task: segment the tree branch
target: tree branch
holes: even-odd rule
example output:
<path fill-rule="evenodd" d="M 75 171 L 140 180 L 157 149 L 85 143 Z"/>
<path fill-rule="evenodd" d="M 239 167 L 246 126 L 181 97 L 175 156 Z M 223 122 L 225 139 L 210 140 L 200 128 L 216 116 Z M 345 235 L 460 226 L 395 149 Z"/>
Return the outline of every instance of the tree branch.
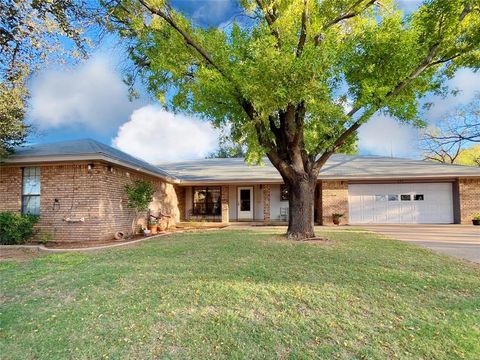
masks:
<path fill-rule="evenodd" d="M 360 5 L 364 0 L 359 0 L 353 4 L 345 13 L 340 15 L 326 24 L 322 28 L 323 32 L 329 28 L 339 23 L 344 20 L 355 17 L 355 16 L 359 15 L 373 5 L 374 5 L 377 0 L 369 0 L 364 7 L 360 9 L 355 8 Z M 319 45 L 321 43 L 323 36 L 322 32 L 314 37 L 315 45 Z"/>
<path fill-rule="evenodd" d="M 437 43 L 430 47 L 427 55 L 420 65 L 415 69 L 412 72 L 407 78 L 396 85 L 393 90 L 387 93 L 383 99 L 379 100 L 375 106 L 369 109 L 357 120 L 339 136 L 329 150 L 325 151 L 315 163 L 314 168 L 319 170 L 333 153 L 346 142 L 351 135 L 370 117 L 378 110 L 386 99 L 396 96 L 415 79 L 419 76 L 426 70 L 436 54 L 439 44 Z M 351 118 L 355 113 L 359 111 L 361 107 L 355 107 L 346 115 Z"/>
<path fill-rule="evenodd" d="M 297 59 L 298 58 L 302 55 L 303 49 L 305 45 L 307 34 L 308 9 L 308 0 L 304 0 L 304 9 L 302 13 L 301 26 L 301 32 L 300 34 L 296 52 Z"/>
<path fill-rule="evenodd" d="M 266 21 L 271 31 L 272 35 L 276 38 L 277 42 L 276 48 L 280 48 L 281 46 L 281 41 L 280 36 L 277 29 L 274 28 L 273 25 L 277 18 L 275 14 L 271 14 L 266 7 L 262 0 L 256 0 L 257 5 L 263 14 Z"/>

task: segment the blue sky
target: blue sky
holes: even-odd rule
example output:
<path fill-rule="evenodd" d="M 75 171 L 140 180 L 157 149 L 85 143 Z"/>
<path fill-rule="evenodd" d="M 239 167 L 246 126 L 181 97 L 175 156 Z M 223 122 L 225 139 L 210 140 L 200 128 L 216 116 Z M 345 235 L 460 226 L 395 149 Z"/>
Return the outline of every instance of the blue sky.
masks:
<path fill-rule="evenodd" d="M 218 143 L 219 130 L 213 128 L 210 124 L 188 116 L 169 113 L 161 109 L 155 99 L 145 94 L 133 102 L 129 101 L 127 88 L 122 81 L 122 71 L 127 62 L 124 50 L 117 39 L 108 36 L 94 51 L 88 61 L 69 67 L 44 69 L 31 80 L 31 107 L 27 117 L 35 130 L 29 142 L 41 143 L 90 137 L 152 162 L 186 159 L 203 158 L 215 149 Z M 421 157 L 417 146 L 419 130 L 399 123 L 392 119 L 381 115 L 377 115 L 359 131 L 359 146 L 361 154 L 390 155 L 405 157 Z M 173 4 L 202 26 L 225 26 L 241 12 L 235 0 L 175 0 Z M 435 104 L 425 115 L 426 121 L 433 122 L 459 105 L 468 103 L 480 88 L 480 74 L 475 74 L 468 70 L 461 70 L 448 85 L 461 91 L 459 95 L 445 98 L 430 97 L 426 100 Z M 418 0 L 400 1 L 400 6 L 407 11 L 413 10 L 420 4 Z"/>

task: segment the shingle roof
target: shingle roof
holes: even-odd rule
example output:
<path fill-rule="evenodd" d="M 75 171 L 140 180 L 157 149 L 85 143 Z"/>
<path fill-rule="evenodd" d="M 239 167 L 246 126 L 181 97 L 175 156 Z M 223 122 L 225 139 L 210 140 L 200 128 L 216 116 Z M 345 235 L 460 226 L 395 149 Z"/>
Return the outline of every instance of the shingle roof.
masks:
<path fill-rule="evenodd" d="M 40 144 L 22 147 L 17 148 L 12 156 L 7 159 L 7 162 L 13 162 L 17 163 L 33 159 L 38 159 L 42 161 L 54 161 L 59 158 L 74 159 L 80 157 L 91 160 L 102 158 L 109 160 L 117 161 L 125 165 L 133 168 L 137 170 L 152 173 L 171 180 L 177 180 L 162 169 L 140 159 L 114 148 L 92 139 L 82 139 L 80 140 L 68 141 L 45 144 Z"/>
<path fill-rule="evenodd" d="M 36 145 L 18 148 L 14 155 L 7 159 L 8 163 L 43 162 L 65 160 L 94 160 L 99 159 L 115 162 L 134 169 L 156 175 L 172 182 L 194 183 L 271 182 L 283 182 L 278 172 L 266 158 L 264 166 L 248 165 L 242 158 L 220 159 L 205 159 L 177 162 L 163 163 L 156 166 L 92 139 L 78 140 Z M 385 157 L 335 154 L 330 158 L 320 172 L 319 179 L 369 180 L 437 178 L 480 177 L 480 168 L 455 165 L 450 165 L 427 161 Z"/>
<path fill-rule="evenodd" d="M 365 156 L 336 154 L 329 159 L 321 171 L 319 177 L 321 179 L 367 179 L 397 179 L 420 178 L 480 177 L 480 168 L 455 165 L 442 164 L 429 161 L 373 156 Z M 281 183 L 282 179 L 278 172 L 267 159 L 264 159 L 265 166 L 251 166 L 245 163 L 243 159 L 237 158 L 235 159 L 208 159 L 158 164 L 161 168 L 185 182 L 253 182 L 268 181 Z"/>

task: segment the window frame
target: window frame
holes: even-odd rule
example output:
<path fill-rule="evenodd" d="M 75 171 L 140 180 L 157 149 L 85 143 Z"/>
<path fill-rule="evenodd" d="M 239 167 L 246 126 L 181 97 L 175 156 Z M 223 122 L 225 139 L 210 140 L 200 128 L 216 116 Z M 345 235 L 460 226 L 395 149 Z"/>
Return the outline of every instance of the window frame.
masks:
<path fill-rule="evenodd" d="M 192 215 L 211 216 L 217 216 L 221 215 L 222 208 L 221 210 L 222 186 L 192 186 Z M 218 211 L 215 212 L 217 202 L 207 202 L 206 199 L 207 199 L 209 190 L 211 191 L 214 190 L 219 192 L 219 198 L 220 203 L 218 207 Z M 195 200 L 195 191 L 205 190 L 205 201 L 201 202 Z M 195 204 L 204 204 L 203 207 L 205 210 L 200 212 Z M 211 205 L 212 212 L 208 212 L 209 205 Z"/>
<path fill-rule="evenodd" d="M 41 212 L 41 172 L 40 167 L 36 166 L 30 167 L 23 167 L 22 170 L 21 195 L 21 213 L 24 215 L 28 214 L 35 215 L 39 216 Z M 38 192 L 26 192 L 25 189 L 26 185 L 25 181 L 30 178 L 35 178 L 38 182 Z M 27 203 L 27 199 L 31 199 L 34 198 L 38 198 L 38 207 L 35 212 L 28 212 L 26 207 Z M 32 177 L 31 172 L 33 168 L 35 171 L 35 173 Z M 28 176 L 26 173 L 28 170 Z"/>

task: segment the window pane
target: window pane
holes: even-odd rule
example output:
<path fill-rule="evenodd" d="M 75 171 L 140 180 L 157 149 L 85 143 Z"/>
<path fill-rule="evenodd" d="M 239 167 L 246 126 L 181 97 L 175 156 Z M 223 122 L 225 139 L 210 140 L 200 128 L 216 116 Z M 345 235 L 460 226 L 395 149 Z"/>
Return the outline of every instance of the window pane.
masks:
<path fill-rule="evenodd" d="M 398 201 L 398 195 L 396 194 L 389 194 L 388 197 L 388 201 Z"/>
<path fill-rule="evenodd" d="M 250 211 L 251 209 L 250 198 L 250 194 L 251 190 L 249 189 L 241 189 L 240 192 L 240 210 L 243 211 Z"/>
<path fill-rule="evenodd" d="M 193 213 L 196 215 L 220 215 L 221 211 L 221 187 L 204 187 L 202 188 L 198 187 L 193 189 Z"/>
<path fill-rule="evenodd" d="M 39 215 L 40 213 L 40 196 L 30 196 L 28 195 L 23 197 L 23 206 L 22 213 L 25 214 Z"/>
<path fill-rule="evenodd" d="M 424 195 L 422 194 L 415 194 L 414 196 L 414 200 L 417 201 L 423 201 L 424 199 Z"/>
<path fill-rule="evenodd" d="M 40 172 L 40 167 L 27 167 L 23 168 L 22 191 L 22 213 L 29 214 L 40 215 L 40 195 L 41 191 Z"/>
<path fill-rule="evenodd" d="M 401 201 L 410 201 L 411 199 L 411 195 L 409 194 L 402 194 L 401 197 Z"/>
<path fill-rule="evenodd" d="M 375 201 L 377 201 L 382 202 L 387 201 L 387 195 L 375 195 Z"/>
<path fill-rule="evenodd" d="M 40 170 L 37 166 L 33 168 L 23 168 L 23 195 L 40 195 Z"/>

